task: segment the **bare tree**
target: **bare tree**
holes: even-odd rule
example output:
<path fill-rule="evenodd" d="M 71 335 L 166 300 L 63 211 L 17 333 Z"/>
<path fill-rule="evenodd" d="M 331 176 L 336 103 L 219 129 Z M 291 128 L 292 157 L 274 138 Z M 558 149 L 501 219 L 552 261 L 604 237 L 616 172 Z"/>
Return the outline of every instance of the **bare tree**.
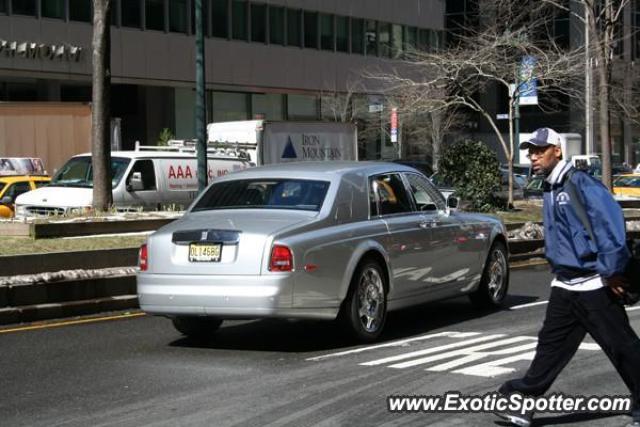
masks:
<path fill-rule="evenodd" d="M 599 131 L 602 160 L 602 181 L 611 191 L 612 185 L 612 179 L 611 158 L 612 148 L 610 130 L 610 118 L 612 102 L 612 93 L 625 90 L 619 87 L 616 89 L 612 88 L 612 72 L 615 44 L 621 42 L 619 31 L 622 25 L 624 9 L 630 4 L 630 0 L 543 0 L 562 10 L 569 12 L 588 28 L 590 42 L 588 48 L 595 58 L 595 66 L 597 77 L 597 103 Z M 631 118 L 637 117 L 637 109 L 624 102 L 619 102 L 617 107 Z M 628 97 L 617 97 L 618 100 L 626 100 Z"/>
<path fill-rule="evenodd" d="M 110 81 L 111 77 L 110 66 L 110 0 L 93 0 L 93 25 L 92 58 L 93 69 L 92 78 L 92 157 L 93 179 L 93 208 L 98 211 L 104 211 L 110 208 L 112 201 L 110 146 Z"/>
<path fill-rule="evenodd" d="M 551 8 L 534 1 L 525 2 L 514 0 L 489 0 L 480 2 L 482 9 L 479 25 L 465 29 L 465 34 L 459 36 L 454 44 L 445 50 L 428 52 L 414 51 L 403 64 L 390 72 L 370 72 L 368 77 L 384 81 L 389 92 L 405 99 L 407 104 L 424 111 L 445 111 L 451 108 L 461 108 L 478 113 L 492 129 L 509 164 L 509 205 L 513 205 L 513 165 L 515 148 L 513 122 L 516 103 L 527 82 L 519 81 L 523 57 L 535 57 L 535 65 L 532 74 L 537 80 L 537 92 L 558 92 L 570 94 L 572 90 L 570 83 L 581 69 L 583 55 L 579 50 L 565 51 L 559 48 L 547 33 L 547 22 Z M 505 139 L 488 107 L 479 100 L 481 94 L 496 90 L 501 85 L 509 94 L 509 138 Z"/>

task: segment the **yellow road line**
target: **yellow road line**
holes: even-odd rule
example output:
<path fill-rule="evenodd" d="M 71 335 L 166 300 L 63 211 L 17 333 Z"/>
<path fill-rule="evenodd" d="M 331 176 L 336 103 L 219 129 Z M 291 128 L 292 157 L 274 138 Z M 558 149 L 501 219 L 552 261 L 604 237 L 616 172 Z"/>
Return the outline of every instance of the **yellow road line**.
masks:
<path fill-rule="evenodd" d="M 110 316 L 76 320 L 55 322 L 37 325 L 26 326 L 7 329 L 0 329 L 0 334 L 26 331 L 44 329 L 60 327 L 80 324 L 101 322 L 104 321 L 115 320 L 138 317 L 144 316 L 147 314 L 142 312 L 140 313 L 132 313 Z"/>

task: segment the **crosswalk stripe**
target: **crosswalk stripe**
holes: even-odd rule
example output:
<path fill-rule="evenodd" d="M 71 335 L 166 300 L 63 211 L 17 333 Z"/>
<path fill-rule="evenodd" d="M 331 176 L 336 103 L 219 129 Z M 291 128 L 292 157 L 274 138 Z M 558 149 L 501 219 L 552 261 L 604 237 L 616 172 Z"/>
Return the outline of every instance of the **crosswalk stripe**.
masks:
<path fill-rule="evenodd" d="M 479 352 L 494 347 L 510 344 L 517 342 L 534 339 L 533 337 L 521 336 L 517 336 L 470 347 L 460 349 L 426 357 L 412 360 L 406 362 L 390 365 L 389 368 L 400 369 L 421 365 L 461 355 L 466 355 L 473 352 Z"/>
<path fill-rule="evenodd" d="M 465 338 L 480 335 L 480 332 L 464 332 L 446 331 L 443 332 L 431 334 L 400 340 L 394 341 L 387 343 L 359 348 L 345 351 L 307 358 L 306 361 L 316 361 L 336 357 L 360 353 L 367 351 L 383 348 L 403 346 L 409 343 L 413 342 L 426 340 L 438 337 Z"/>
<path fill-rule="evenodd" d="M 396 361 L 438 352 L 440 351 L 467 346 L 467 345 L 490 340 L 503 337 L 505 334 L 494 334 L 473 339 L 449 344 L 427 349 L 420 350 L 399 355 L 362 363 L 359 365 L 368 366 L 373 366 Z"/>
<path fill-rule="evenodd" d="M 453 371 L 455 373 L 475 376 L 488 377 L 493 377 L 509 373 L 515 372 L 516 368 L 503 367 L 502 365 L 525 360 L 531 361 L 535 356 L 536 351 L 530 351 L 499 359 L 488 362 Z"/>
<path fill-rule="evenodd" d="M 473 353 L 465 357 L 435 366 L 428 368 L 429 371 L 445 371 L 453 369 L 471 362 L 485 358 L 490 355 L 503 355 L 517 353 L 537 347 L 537 342 L 533 342 L 518 346 L 496 351 L 485 353 L 481 352 Z"/>

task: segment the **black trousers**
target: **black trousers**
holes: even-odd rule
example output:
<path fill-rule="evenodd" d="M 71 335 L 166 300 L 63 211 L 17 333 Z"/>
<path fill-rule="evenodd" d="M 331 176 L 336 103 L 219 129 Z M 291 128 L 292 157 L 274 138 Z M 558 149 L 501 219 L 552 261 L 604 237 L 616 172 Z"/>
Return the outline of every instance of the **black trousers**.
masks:
<path fill-rule="evenodd" d="M 610 290 L 606 287 L 597 290 L 580 292 L 553 287 L 551 293 L 543 326 L 539 333 L 536 354 L 532 363 L 524 377 L 506 382 L 499 390 L 505 394 L 516 392 L 531 396 L 541 396 L 548 390 L 561 371 L 573 357 L 586 334 L 588 332 L 601 347 L 609 358 L 631 392 L 633 417 L 640 417 L 640 339 L 631 327 L 624 307 L 616 301 Z"/>

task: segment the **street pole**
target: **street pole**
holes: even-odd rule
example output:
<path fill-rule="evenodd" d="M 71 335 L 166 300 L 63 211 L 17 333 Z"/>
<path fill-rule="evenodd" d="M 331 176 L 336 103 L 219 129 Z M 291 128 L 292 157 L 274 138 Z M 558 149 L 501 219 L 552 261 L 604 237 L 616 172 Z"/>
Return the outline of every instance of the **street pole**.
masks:
<path fill-rule="evenodd" d="M 590 37 L 589 14 L 587 10 L 587 4 L 585 1 L 585 20 L 584 18 L 585 25 L 584 29 L 585 33 L 585 142 L 586 154 L 593 154 L 593 147 L 592 122 L 592 117 L 591 113 L 592 109 L 591 105 L 592 101 L 591 96 L 591 87 L 592 83 L 591 81 L 590 46 Z"/>
<path fill-rule="evenodd" d="M 206 118 L 205 61 L 204 40 L 203 21 L 204 17 L 203 8 L 203 0 L 195 0 L 195 6 L 196 54 L 196 76 L 195 129 L 197 144 L 197 163 L 198 193 L 200 193 L 207 187 L 208 181 L 207 155 Z"/>

